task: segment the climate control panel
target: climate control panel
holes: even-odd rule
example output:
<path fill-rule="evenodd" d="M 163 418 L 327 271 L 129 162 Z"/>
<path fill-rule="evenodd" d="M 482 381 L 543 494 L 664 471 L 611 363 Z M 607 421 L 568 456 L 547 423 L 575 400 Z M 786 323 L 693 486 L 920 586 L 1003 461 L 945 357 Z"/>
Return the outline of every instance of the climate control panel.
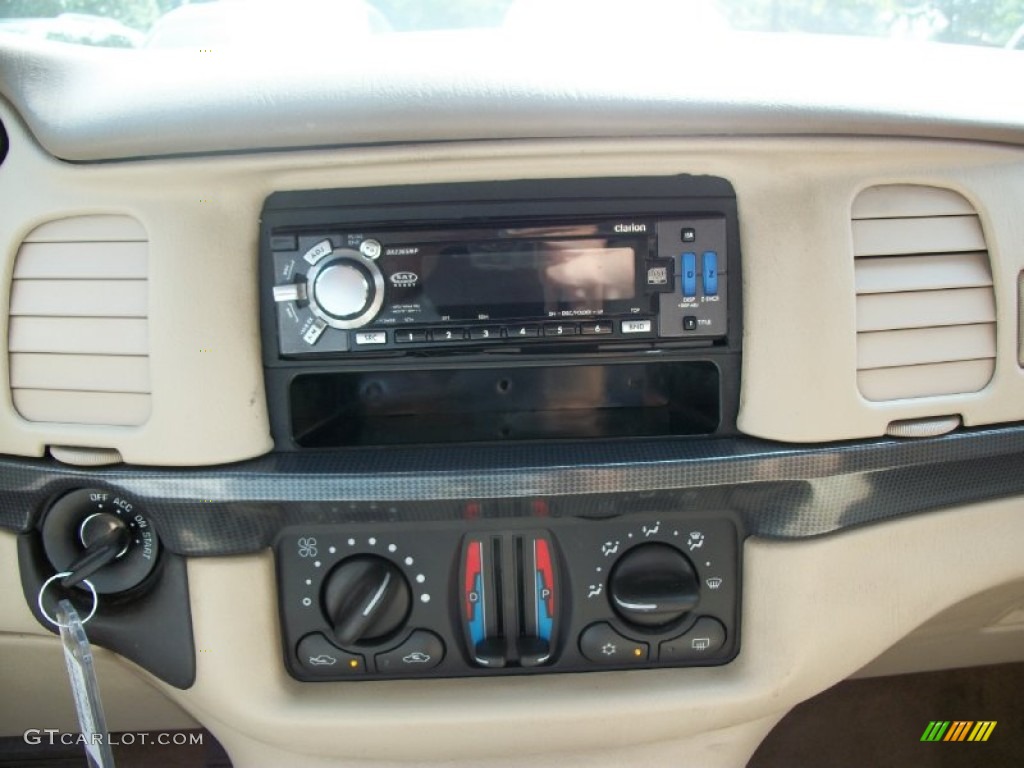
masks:
<path fill-rule="evenodd" d="M 276 545 L 285 665 L 294 678 L 304 681 L 409 677 L 443 677 L 724 664 L 739 652 L 740 527 L 730 514 L 659 513 L 598 519 L 558 518 L 473 519 L 447 522 L 304 526 L 284 530 Z"/>

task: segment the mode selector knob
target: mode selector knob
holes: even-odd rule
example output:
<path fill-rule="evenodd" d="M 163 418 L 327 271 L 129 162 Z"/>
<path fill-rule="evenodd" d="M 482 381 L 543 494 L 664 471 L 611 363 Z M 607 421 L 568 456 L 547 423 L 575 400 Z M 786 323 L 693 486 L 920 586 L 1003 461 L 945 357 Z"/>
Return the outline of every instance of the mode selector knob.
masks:
<path fill-rule="evenodd" d="M 403 627 L 411 607 L 411 589 L 400 569 L 385 558 L 373 555 L 360 555 L 342 561 L 326 578 L 321 596 L 324 613 L 333 630 L 334 641 L 342 647 L 386 637 Z"/>
<path fill-rule="evenodd" d="M 700 598 L 699 582 L 693 565 L 681 551 L 667 544 L 649 542 L 628 550 L 615 565 L 609 578 L 609 597 L 616 612 L 629 624 L 639 627 L 660 627 L 676 621 L 695 608 Z"/>
<path fill-rule="evenodd" d="M 354 250 L 336 250 L 333 255 L 341 257 L 320 261 L 307 276 L 308 286 L 307 290 L 311 311 L 329 325 L 341 329 L 359 328 L 372 320 L 382 306 L 384 297 L 384 280 L 381 271 L 373 261 Z"/>

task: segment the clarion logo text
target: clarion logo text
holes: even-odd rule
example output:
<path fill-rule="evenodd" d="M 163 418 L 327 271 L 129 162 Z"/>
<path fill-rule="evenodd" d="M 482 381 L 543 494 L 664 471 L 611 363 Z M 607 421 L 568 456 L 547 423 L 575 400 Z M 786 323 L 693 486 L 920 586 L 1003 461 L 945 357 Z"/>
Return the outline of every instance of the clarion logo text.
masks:
<path fill-rule="evenodd" d="M 628 223 L 630 224 L 618 224 L 614 226 L 614 233 L 629 233 L 646 232 L 647 230 L 646 224 Z"/>

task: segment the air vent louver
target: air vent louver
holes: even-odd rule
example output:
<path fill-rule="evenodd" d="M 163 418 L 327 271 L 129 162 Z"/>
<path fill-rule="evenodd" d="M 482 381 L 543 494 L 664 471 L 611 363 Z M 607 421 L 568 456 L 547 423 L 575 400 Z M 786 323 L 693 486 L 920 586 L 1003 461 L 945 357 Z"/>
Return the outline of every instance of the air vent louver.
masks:
<path fill-rule="evenodd" d="M 865 398 L 875 401 L 976 392 L 985 387 L 994 373 L 996 341 L 995 310 L 990 263 L 981 223 L 971 203 L 954 191 L 922 186 L 894 185 L 868 188 L 853 203 L 853 235 L 857 305 L 858 386 Z"/>
<path fill-rule="evenodd" d="M 33 230 L 21 245 L 16 258 L 11 292 L 9 333 L 10 377 L 14 407 L 28 421 L 108 425 L 138 425 L 147 421 L 151 407 L 147 315 L 148 244 L 145 231 L 135 219 L 124 216 L 84 216 L 52 221 Z"/>

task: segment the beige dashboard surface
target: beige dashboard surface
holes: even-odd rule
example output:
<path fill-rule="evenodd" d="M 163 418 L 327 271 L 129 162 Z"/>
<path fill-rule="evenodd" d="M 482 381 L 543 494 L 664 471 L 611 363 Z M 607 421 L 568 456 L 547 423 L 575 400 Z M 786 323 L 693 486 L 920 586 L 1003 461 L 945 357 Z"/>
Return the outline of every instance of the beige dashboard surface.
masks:
<path fill-rule="evenodd" d="M 12 407 L 7 354 L 0 355 L 0 453 L 41 456 L 47 445 L 117 449 L 128 463 L 179 466 L 233 462 L 271 450 L 260 356 L 257 274 L 258 224 L 263 200 L 273 191 L 526 178 L 692 174 L 713 174 L 729 179 L 737 192 L 743 261 L 744 347 L 739 428 L 750 435 L 785 441 L 829 441 L 882 435 L 891 421 L 957 415 L 969 426 L 1014 421 L 1024 417 L 1024 374 L 1018 358 L 1017 277 L 1024 268 L 1024 223 L 1014 202 L 1024 198 L 1024 150 L 990 145 L 908 139 L 764 138 L 592 140 L 480 142 L 76 165 L 54 160 L 39 147 L 7 104 L 0 103 L 0 114 L 11 136 L 10 154 L 0 170 L 0 286 L 8 286 L 19 245 L 30 231 L 51 220 L 90 214 L 130 215 L 149 235 L 148 320 L 151 414 L 141 426 L 103 426 L 25 421 Z M 852 203 L 862 189 L 881 184 L 935 185 L 958 192 L 976 208 L 988 242 L 996 316 L 995 369 L 989 384 L 976 393 L 870 402 L 858 392 L 855 274 L 850 220 Z M 9 290 L 0 289 L 0 339 L 8 339 Z"/>
<path fill-rule="evenodd" d="M 742 766 L 767 731 L 789 708 L 856 672 L 930 619 L 978 594 L 1024 581 L 1019 545 L 1024 535 L 1024 499 L 1017 498 L 941 511 L 802 542 L 746 541 L 741 651 L 737 660 L 723 667 L 519 678 L 392 682 L 300 684 L 286 676 L 281 658 L 271 555 L 191 560 L 189 570 L 198 667 L 196 685 L 183 692 L 155 682 L 155 686 L 216 735 L 238 766 L 427 764 L 432 761 L 453 765 L 617 765 Z M 44 633 L 32 620 L 16 587 L 3 591 L 3 630 L 36 637 Z M 35 661 L 23 639 L 3 647 L 10 660 Z M 12 559 L 5 557 L 5 582 L 18 584 Z M 64 695 L 55 680 L 45 696 Z M 0 538 L 8 552 L 13 548 L 10 535 Z M 129 662 L 117 662 L 145 678 Z"/>

